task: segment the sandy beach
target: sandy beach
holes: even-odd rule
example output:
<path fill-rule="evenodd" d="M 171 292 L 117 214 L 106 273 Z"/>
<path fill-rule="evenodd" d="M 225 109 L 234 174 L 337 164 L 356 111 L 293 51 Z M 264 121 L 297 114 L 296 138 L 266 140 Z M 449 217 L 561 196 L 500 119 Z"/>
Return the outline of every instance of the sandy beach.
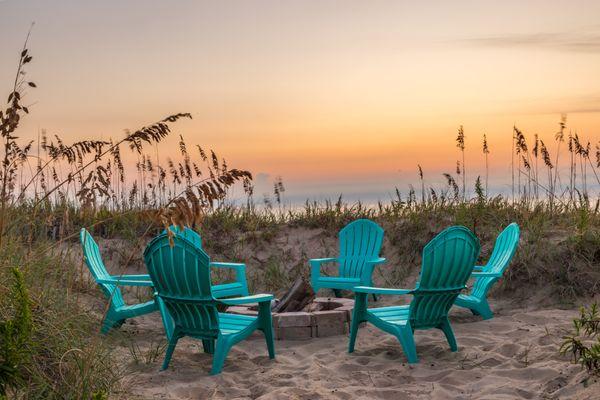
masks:
<path fill-rule="evenodd" d="M 301 341 L 276 341 L 276 360 L 268 359 L 262 335 L 257 333 L 231 350 L 221 375 L 209 376 L 211 356 L 203 353 L 199 341 L 187 338 L 181 340 L 168 370 L 159 372 L 162 353 L 150 362 L 133 362 L 128 336 L 135 342 L 141 354 L 147 353 L 162 340 L 163 334 L 157 314 L 126 322 L 120 333 L 113 334 L 113 338 L 124 343 L 118 350 L 126 375 L 120 395 L 124 398 L 157 399 L 475 399 L 600 399 L 600 384 L 577 365 L 573 365 L 564 357 L 558 354 L 560 339 L 578 311 L 553 309 L 524 310 L 496 304 L 498 312 L 493 320 L 483 321 L 464 310 L 454 309 L 451 316 L 459 347 L 457 353 L 450 352 L 441 332 L 434 330 L 416 332 L 416 340 L 420 364 L 409 365 L 397 339 L 371 326 L 360 328 L 355 354 L 347 353 L 347 335 Z"/>

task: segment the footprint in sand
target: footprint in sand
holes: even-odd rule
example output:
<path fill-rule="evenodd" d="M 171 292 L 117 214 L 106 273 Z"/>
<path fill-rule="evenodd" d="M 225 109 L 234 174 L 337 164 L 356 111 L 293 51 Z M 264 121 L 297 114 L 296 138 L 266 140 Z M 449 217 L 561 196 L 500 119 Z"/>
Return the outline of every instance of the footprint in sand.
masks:
<path fill-rule="evenodd" d="M 498 359 L 491 357 L 493 358 L 488 358 L 479 363 L 478 362 L 478 366 L 485 368 L 491 368 L 496 367 L 503 364 L 505 362 L 503 361 Z"/>
<path fill-rule="evenodd" d="M 502 355 L 508 358 L 513 358 L 518 353 L 522 350 L 522 346 L 519 345 L 514 343 L 505 343 L 497 348 L 497 352 Z"/>
<path fill-rule="evenodd" d="M 360 364 L 361 365 L 368 365 L 372 360 L 370 358 L 366 357 L 361 357 L 356 359 L 356 363 Z"/>
<path fill-rule="evenodd" d="M 546 385 L 545 392 L 548 393 L 552 393 L 566 386 L 568 382 L 566 377 L 564 376 L 559 376 L 549 381 Z"/>

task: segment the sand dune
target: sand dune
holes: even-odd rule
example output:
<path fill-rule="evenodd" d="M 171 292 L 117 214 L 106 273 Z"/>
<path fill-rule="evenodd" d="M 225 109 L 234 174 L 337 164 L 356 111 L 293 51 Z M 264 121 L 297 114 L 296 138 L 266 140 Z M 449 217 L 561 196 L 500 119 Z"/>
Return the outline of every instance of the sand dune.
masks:
<path fill-rule="evenodd" d="M 343 336 L 315 339 L 308 341 L 276 341 L 277 360 L 269 360 L 261 333 L 232 348 L 222 375 L 209 376 L 211 357 L 201 352 L 199 342 L 188 338 L 181 340 L 168 371 L 158 372 L 163 356 L 148 364 L 134 364 L 126 346 L 119 350 L 127 370 L 123 397 L 151 399 L 409 399 L 589 399 L 600 398 L 600 384 L 586 374 L 579 366 L 571 364 L 557 352 L 558 344 L 576 311 L 549 309 L 533 311 L 503 309 L 495 319 L 483 321 L 462 310 L 452 311 L 452 319 L 459 345 L 459 352 L 451 353 L 440 331 L 418 331 L 416 338 L 420 364 L 408 365 L 397 339 L 370 326 L 360 329 L 355 353 L 347 354 L 347 337 Z M 124 334 L 133 333 L 131 337 L 143 352 L 162 338 L 158 317 L 154 314 L 123 325 Z"/>

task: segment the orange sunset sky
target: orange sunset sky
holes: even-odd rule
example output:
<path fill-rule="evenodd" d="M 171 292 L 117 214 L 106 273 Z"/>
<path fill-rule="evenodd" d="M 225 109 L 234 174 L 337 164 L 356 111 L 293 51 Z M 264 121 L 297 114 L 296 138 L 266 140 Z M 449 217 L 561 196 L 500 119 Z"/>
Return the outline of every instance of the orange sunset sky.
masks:
<path fill-rule="evenodd" d="M 234 167 L 250 169 L 257 178 L 258 194 L 268 189 L 276 175 L 282 177 L 290 199 L 333 197 L 342 192 L 350 199 L 386 199 L 396 186 L 405 192 L 409 182 L 417 183 L 416 163 L 422 164 L 428 184 L 442 185 L 441 171 L 453 172 L 459 155 L 454 141 L 458 126 L 464 125 L 467 149 L 467 174 L 470 182 L 484 172 L 480 141 L 484 132 L 488 134 L 493 190 L 503 191 L 509 182 L 511 129 L 514 123 L 529 136 L 539 132 L 553 152 L 561 113 L 568 113 L 568 127 L 596 145 L 600 139 L 600 1 L 243 1 L 60 1 L 0 0 L 0 88 L 8 95 L 22 43 L 31 22 L 35 21 L 29 47 L 34 59 L 27 74 L 39 87 L 26 95 L 32 109 L 19 131 L 21 138 L 35 138 L 40 128 L 71 141 L 87 137 L 119 137 L 125 128 L 134 129 L 176 112 L 192 112 L 194 119 L 174 124 L 174 132 L 183 134 L 188 142 L 213 148 Z M 160 146 L 161 158 L 176 154 L 176 137 Z"/>

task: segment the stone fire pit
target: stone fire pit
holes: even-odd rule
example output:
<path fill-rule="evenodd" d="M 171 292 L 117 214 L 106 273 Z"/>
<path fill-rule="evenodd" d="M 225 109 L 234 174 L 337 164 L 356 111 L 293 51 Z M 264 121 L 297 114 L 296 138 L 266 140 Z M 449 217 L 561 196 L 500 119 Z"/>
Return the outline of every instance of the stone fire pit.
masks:
<path fill-rule="evenodd" d="M 307 311 L 274 313 L 272 315 L 276 340 L 298 340 L 309 339 L 315 337 L 323 337 L 347 334 L 354 304 L 354 300 L 343 298 L 316 298 L 304 309 Z M 245 315 L 257 315 L 256 306 L 232 306 L 227 309 L 227 312 Z"/>

